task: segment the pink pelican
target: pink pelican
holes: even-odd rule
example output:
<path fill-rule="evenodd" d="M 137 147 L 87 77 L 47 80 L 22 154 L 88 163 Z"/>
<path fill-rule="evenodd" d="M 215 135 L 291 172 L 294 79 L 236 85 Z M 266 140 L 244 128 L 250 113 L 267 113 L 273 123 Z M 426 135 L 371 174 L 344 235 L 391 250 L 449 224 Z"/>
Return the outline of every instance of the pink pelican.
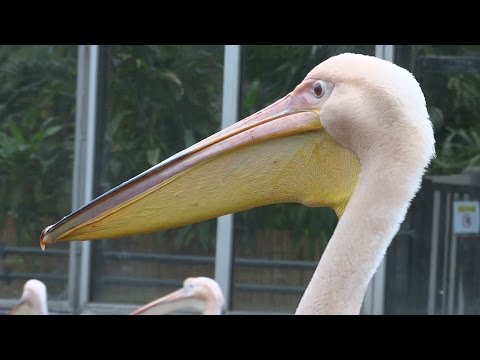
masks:
<path fill-rule="evenodd" d="M 221 315 L 223 311 L 225 303 L 223 294 L 217 282 L 212 279 L 205 277 L 190 277 L 185 280 L 182 288 L 147 304 L 134 311 L 131 315 L 161 315 L 180 310 L 194 310 L 200 312 L 204 315 Z"/>
<path fill-rule="evenodd" d="M 278 203 L 300 203 L 310 207 L 332 207 L 340 220 L 297 309 L 296 314 L 358 314 L 368 285 L 406 214 L 409 205 L 419 188 L 423 174 L 434 154 L 434 137 L 422 90 L 411 73 L 395 64 L 370 56 L 346 53 L 328 59 L 312 69 L 295 89 L 275 103 L 182 151 L 120 185 L 42 231 L 40 238 L 40 247 L 60 241 L 104 239 L 157 231 L 193 223 L 260 206 Z"/>
<path fill-rule="evenodd" d="M 16 304 L 9 314 L 13 315 L 48 315 L 47 298 L 47 291 L 46 287 L 44 283 L 40 281 L 35 279 L 31 279 L 26 282 L 24 286 L 22 295 L 17 305 Z"/>

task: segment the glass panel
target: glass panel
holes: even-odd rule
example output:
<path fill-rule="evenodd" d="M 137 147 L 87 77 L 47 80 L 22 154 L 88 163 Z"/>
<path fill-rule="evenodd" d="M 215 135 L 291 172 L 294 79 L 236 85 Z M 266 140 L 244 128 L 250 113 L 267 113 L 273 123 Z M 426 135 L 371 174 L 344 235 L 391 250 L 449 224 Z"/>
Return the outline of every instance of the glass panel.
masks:
<path fill-rule="evenodd" d="M 104 104 L 100 111 L 96 164 L 96 194 L 99 195 L 190 145 L 219 130 L 221 126 L 221 109 L 224 46 L 113 46 L 103 48 L 101 66 L 102 71 L 100 104 Z M 171 291 L 180 286 L 185 278 L 191 276 L 214 276 L 214 264 L 216 219 L 202 223 L 157 233 L 120 239 L 93 242 L 92 300 L 98 302 L 144 303 Z"/>
<path fill-rule="evenodd" d="M 26 279 L 35 278 L 44 281 L 48 289 L 49 299 L 65 300 L 67 296 L 68 244 L 58 244 L 43 254 L 38 245 L 39 234 L 45 226 L 53 223 L 71 210 L 71 194 L 76 94 L 77 46 L 0 46 L 0 293 L 2 298 L 19 298 Z"/>
<path fill-rule="evenodd" d="M 264 207 L 250 210 L 235 215 L 234 275 L 233 288 L 233 309 L 282 312 L 294 312 L 319 260 L 336 224 L 337 218 L 332 210 L 319 208 L 314 209 L 295 204 L 283 204 Z M 243 60 L 241 117 L 253 113 L 283 96 L 301 82 L 307 73 L 315 66 L 329 57 L 344 52 L 353 52 L 374 55 L 374 45 L 356 45 L 352 46 L 336 45 L 297 45 L 293 46 L 243 46 Z"/>
<path fill-rule="evenodd" d="M 426 314 L 429 310 L 440 314 L 463 313 L 480 313 L 478 302 L 480 294 L 476 260 L 480 254 L 476 244 L 480 239 L 479 234 L 453 236 L 452 231 L 452 199 L 458 198 L 457 193 L 465 193 L 472 200 L 480 200 L 478 188 L 480 181 L 478 169 L 480 162 L 480 100 L 480 45 L 416 45 L 416 46 L 396 46 L 396 62 L 414 73 L 423 90 L 435 132 L 437 157 L 433 161 L 422 190 L 409 213 L 410 224 L 403 224 L 399 235 L 393 242 L 388 252 L 387 270 L 386 313 L 391 314 L 401 313 Z M 432 223 L 433 199 L 433 189 L 438 198 L 435 216 Z"/>

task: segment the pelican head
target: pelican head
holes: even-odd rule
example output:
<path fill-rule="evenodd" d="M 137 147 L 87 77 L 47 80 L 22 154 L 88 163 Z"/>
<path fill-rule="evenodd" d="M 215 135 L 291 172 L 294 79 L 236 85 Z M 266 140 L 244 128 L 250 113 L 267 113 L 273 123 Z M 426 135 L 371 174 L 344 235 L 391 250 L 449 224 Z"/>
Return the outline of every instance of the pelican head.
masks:
<path fill-rule="evenodd" d="M 193 223 L 260 206 L 278 203 L 300 203 L 308 206 L 333 208 L 339 218 L 339 223 L 319 265 L 323 272 L 334 267 L 351 268 L 351 276 L 337 277 L 329 273 L 342 291 L 335 291 L 332 284 L 323 284 L 325 291 L 335 298 L 348 298 L 351 291 L 356 293 L 354 305 L 344 304 L 334 309 L 324 307 L 326 300 L 306 306 L 309 312 L 357 312 L 361 303 L 362 294 L 404 217 L 409 204 L 419 187 L 422 175 L 434 154 L 434 140 L 423 94 L 418 83 L 408 71 L 389 62 L 370 56 L 346 53 L 328 59 L 315 67 L 295 89 L 271 105 L 186 149 L 120 185 L 44 230 L 39 238 L 41 247 L 59 241 L 103 239 L 156 231 Z"/>
<path fill-rule="evenodd" d="M 48 315 L 47 300 L 47 292 L 46 287 L 43 282 L 35 279 L 31 279 L 26 282 L 23 289 L 23 292 L 18 304 L 15 306 L 11 313 L 15 315 Z"/>
<path fill-rule="evenodd" d="M 161 298 L 151 302 L 134 311 L 131 315 L 160 315 L 183 309 L 185 310 L 189 309 L 198 311 L 205 315 L 222 315 L 225 302 L 222 292 L 217 282 L 207 277 L 190 277 L 185 280 L 182 288 Z"/>

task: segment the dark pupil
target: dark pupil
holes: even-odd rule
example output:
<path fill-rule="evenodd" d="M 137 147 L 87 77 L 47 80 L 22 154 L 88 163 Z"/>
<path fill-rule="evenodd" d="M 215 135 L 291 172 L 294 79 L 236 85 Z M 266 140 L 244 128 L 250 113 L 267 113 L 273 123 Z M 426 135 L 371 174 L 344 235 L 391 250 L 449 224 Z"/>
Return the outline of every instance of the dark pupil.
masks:
<path fill-rule="evenodd" d="M 323 89 L 321 84 L 320 83 L 316 83 L 314 86 L 314 92 L 316 96 L 321 96 L 323 92 Z"/>

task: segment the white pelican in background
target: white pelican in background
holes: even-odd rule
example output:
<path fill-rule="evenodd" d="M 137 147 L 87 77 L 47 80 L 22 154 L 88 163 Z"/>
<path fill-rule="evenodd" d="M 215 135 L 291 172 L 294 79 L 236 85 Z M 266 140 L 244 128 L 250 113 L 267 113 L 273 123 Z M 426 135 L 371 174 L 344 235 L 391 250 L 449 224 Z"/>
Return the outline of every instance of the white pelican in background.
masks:
<path fill-rule="evenodd" d="M 147 304 L 134 311 L 131 315 L 161 315 L 180 310 L 195 310 L 200 312 L 204 315 L 222 315 L 225 302 L 223 294 L 217 282 L 212 279 L 205 277 L 198 277 L 194 278 L 190 277 L 185 280 L 183 288 L 180 289 Z"/>
<path fill-rule="evenodd" d="M 11 310 L 10 315 L 48 315 L 47 300 L 47 291 L 46 287 L 44 283 L 40 281 L 35 279 L 31 279 L 26 282 L 24 286 L 23 292 L 20 299 L 18 304 Z"/>
<path fill-rule="evenodd" d="M 410 203 L 418 189 L 424 172 L 434 154 L 434 137 L 423 94 L 419 85 L 410 72 L 391 63 L 374 57 L 348 53 L 332 57 L 315 67 L 295 89 L 277 102 L 190 147 L 115 188 L 54 224 L 44 229 L 40 237 L 40 247 L 60 241 L 103 239 L 156 231 L 210 219 L 226 214 L 275 203 L 300 203 L 310 207 L 324 206 L 333 208 L 339 218 L 337 226 L 297 309 L 297 314 L 358 314 L 368 285 L 406 213 Z"/>

